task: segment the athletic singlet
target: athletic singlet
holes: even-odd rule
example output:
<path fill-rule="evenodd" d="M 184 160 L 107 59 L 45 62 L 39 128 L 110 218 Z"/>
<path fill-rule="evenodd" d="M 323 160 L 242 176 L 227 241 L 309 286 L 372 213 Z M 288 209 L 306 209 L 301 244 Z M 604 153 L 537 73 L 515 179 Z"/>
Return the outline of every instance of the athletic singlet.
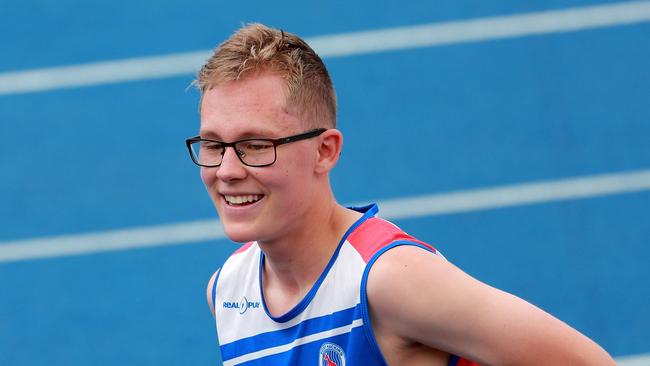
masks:
<path fill-rule="evenodd" d="M 224 366 L 239 365 L 308 365 L 328 366 L 359 365 L 370 366 L 386 364 L 374 336 L 369 317 L 366 290 L 367 276 L 372 265 L 381 254 L 399 245 L 414 245 L 438 254 L 434 248 L 410 236 L 388 221 L 374 217 L 379 210 L 376 204 L 354 209 L 364 214 L 346 232 L 325 269 L 308 294 L 292 309 L 282 316 L 274 317 L 269 314 L 262 295 L 261 276 L 264 256 L 256 242 L 247 243 L 228 258 L 218 274 L 212 290 L 218 337 Z M 477 365 L 452 355 L 449 365 Z"/>

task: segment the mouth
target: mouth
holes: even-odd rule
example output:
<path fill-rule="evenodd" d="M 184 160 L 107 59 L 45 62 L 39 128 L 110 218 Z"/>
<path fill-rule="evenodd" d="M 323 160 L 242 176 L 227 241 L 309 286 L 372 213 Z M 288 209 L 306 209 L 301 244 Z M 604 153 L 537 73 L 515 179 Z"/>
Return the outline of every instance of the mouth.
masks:
<path fill-rule="evenodd" d="M 253 204 L 258 201 L 264 197 L 263 195 L 221 195 L 229 206 L 241 207 Z"/>

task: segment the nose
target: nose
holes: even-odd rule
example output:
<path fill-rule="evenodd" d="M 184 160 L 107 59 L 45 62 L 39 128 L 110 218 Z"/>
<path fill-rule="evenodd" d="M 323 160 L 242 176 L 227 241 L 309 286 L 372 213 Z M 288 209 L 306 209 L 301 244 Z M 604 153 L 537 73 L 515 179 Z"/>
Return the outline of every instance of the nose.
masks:
<path fill-rule="evenodd" d="M 239 180 L 245 178 L 247 174 L 246 168 L 237 155 L 234 147 L 226 147 L 224 151 L 221 165 L 218 167 L 216 172 L 217 178 L 223 181 L 230 181 Z"/>

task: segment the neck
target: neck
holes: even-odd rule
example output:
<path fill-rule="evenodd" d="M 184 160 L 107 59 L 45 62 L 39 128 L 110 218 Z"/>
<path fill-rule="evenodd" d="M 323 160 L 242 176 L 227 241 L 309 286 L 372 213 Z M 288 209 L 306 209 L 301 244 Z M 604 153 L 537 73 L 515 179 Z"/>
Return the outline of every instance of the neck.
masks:
<path fill-rule="evenodd" d="M 297 303 L 311 288 L 323 271 L 332 256 L 345 232 L 362 214 L 348 209 L 337 204 L 331 192 L 325 199 L 310 206 L 310 210 L 304 214 L 304 220 L 296 225 L 296 229 L 290 231 L 280 239 L 272 241 L 259 242 L 260 247 L 265 254 L 265 261 L 263 269 L 263 288 L 267 305 L 272 313 L 283 313 Z"/>

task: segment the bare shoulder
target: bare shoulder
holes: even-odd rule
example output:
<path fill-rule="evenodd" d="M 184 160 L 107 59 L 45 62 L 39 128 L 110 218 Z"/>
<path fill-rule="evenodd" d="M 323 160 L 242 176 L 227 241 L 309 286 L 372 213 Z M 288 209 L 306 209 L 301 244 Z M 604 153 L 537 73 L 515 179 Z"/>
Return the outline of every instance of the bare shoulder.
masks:
<path fill-rule="evenodd" d="M 531 304 L 513 295 L 487 285 L 473 278 L 440 256 L 414 246 L 398 246 L 388 251 L 378 258 L 369 273 L 367 285 L 367 294 L 373 328 L 381 328 L 383 333 L 411 342 L 415 342 L 485 364 L 529 364 L 615 365 L 613 361 L 605 351 L 592 341 L 564 323 Z"/>
<path fill-rule="evenodd" d="M 373 326 L 379 327 L 407 340 L 423 343 L 437 349 L 453 352 L 446 343 L 449 328 L 448 319 L 458 312 L 457 302 L 473 301 L 465 297 L 476 292 L 472 287 L 478 286 L 471 278 L 440 256 L 415 246 L 403 245 L 394 248 L 386 252 L 377 259 L 370 271 L 367 283 L 367 295 L 372 317 Z"/>
<path fill-rule="evenodd" d="M 371 269 L 368 277 L 367 290 L 368 298 L 377 310 L 394 306 L 400 300 L 393 295 L 392 290 L 398 291 L 399 294 L 409 294 L 420 286 L 420 290 L 430 289 L 437 286 L 440 279 L 446 277 L 449 267 L 445 260 L 435 254 L 415 246 L 405 245 L 393 248 L 380 256 L 376 261 Z M 434 298 L 433 301 L 440 300 Z"/>
<path fill-rule="evenodd" d="M 215 316 L 214 307 L 213 297 L 213 293 L 212 293 L 215 281 L 220 269 L 217 269 L 211 277 L 208 283 L 206 290 L 206 296 L 208 304 L 209 307 L 213 315 L 213 317 Z"/>
<path fill-rule="evenodd" d="M 441 256 L 416 246 L 408 245 L 402 245 L 391 249 L 379 257 L 371 269 L 368 278 L 367 291 L 369 299 L 376 308 L 380 309 L 386 306 L 394 306 L 402 300 L 393 295 L 397 294 L 405 296 L 407 300 L 424 299 L 428 300 L 426 306 L 431 307 L 430 311 L 443 311 L 445 306 L 451 299 L 440 296 L 429 296 L 436 294 L 443 294 L 451 287 L 470 287 L 479 285 L 473 279 L 447 261 Z M 386 291 L 389 287 L 392 291 Z"/>

